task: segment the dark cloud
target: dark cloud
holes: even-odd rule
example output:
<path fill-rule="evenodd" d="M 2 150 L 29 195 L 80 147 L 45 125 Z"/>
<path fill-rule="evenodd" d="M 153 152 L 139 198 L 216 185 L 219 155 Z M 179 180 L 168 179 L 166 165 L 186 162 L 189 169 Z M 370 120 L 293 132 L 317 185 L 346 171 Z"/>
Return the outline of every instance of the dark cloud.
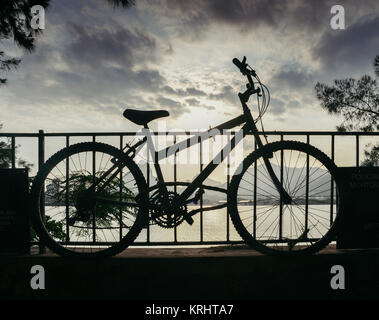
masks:
<path fill-rule="evenodd" d="M 160 0 L 159 5 L 162 14 L 171 18 L 176 17 L 181 22 L 178 25 L 180 35 L 189 38 L 196 39 L 201 38 L 208 26 L 217 23 L 236 27 L 246 31 L 250 28 L 255 28 L 264 26 L 276 30 L 283 30 L 296 31 L 297 33 L 310 32 L 328 28 L 331 16 L 331 7 L 337 3 L 334 0 L 303 1 L 283 0 L 193 0 L 189 1 L 173 0 Z M 371 8 L 379 6 L 377 0 L 367 0 L 358 2 L 353 0 L 341 0 L 337 4 L 344 6 L 346 11 L 346 18 L 352 21 L 357 14 L 366 13 L 370 12 Z M 154 2 L 148 1 L 151 5 Z"/>
<path fill-rule="evenodd" d="M 187 88 L 186 91 L 187 94 L 193 96 L 205 96 L 207 95 L 204 91 L 196 89 L 197 88 Z"/>
<path fill-rule="evenodd" d="M 379 14 L 363 17 L 354 24 L 350 26 L 345 30 L 331 30 L 325 33 L 320 41 L 313 50 L 313 58 L 320 60 L 325 70 L 330 71 L 347 67 L 350 70 L 358 70 L 364 66 L 371 66 L 375 55 L 379 53 Z"/>
<path fill-rule="evenodd" d="M 173 100 L 168 98 L 162 97 L 158 97 L 156 100 L 156 101 L 162 109 L 163 108 L 169 109 L 170 113 L 170 115 L 174 118 L 176 118 L 184 112 L 189 112 L 189 111 L 183 104 L 178 101 Z"/>
<path fill-rule="evenodd" d="M 66 59 L 70 62 L 84 64 L 93 67 L 99 67 L 105 64 L 116 63 L 128 68 L 154 58 L 155 56 L 156 43 L 155 39 L 143 31 L 136 28 L 130 30 L 121 26 L 113 30 L 106 30 L 108 29 L 79 25 L 72 22 L 67 22 L 66 26 L 72 41 L 65 49 Z"/>
<path fill-rule="evenodd" d="M 279 115 L 284 113 L 285 111 L 285 104 L 282 100 L 275 98 L 271 98 L 270 103 L 270 105 L 269 112 L 275 115 Z"/>
<path fill-rule="evenodd" d="M 163 67 L 169 59 L 175 59 L 174 63 L 197 59 L 203 52 L 183 51 L 183 41 L 208 37 L 210 43 L 202 43 L 200 47 L 221 60 L 224 53 L 232 54 L 232 50 L 257 50 L 257 59 L 269 60 L 271 70 L 278 70 L 267 83 L 272 93 L 271 112 L 285 117 L 297 108 L 305 108 L 315 102 L 310 98 L 307 102 L 305 96 L 314 98 L 313 81 L 329 81 L 336 76 L 335 70 L 343 68 L 349 76 L 351 70 L 361 70 L 363 64 L 372 71 L 372 60 L 378 52 L 378 15 L 366 16 L 371 12 L 378 12 L 379 2 L 375 0 L 365 0 L 361 1 L 345 0 L 337 2 L 345 7 L 347 30 L 330 30 L 330 7 L 337 3 L 333 0 L 305 1 L 295 0 L 137 0 L 137 6 L 127 10 L 114 9 L 103 0 L 54 0 L 47 14 L 47 27 L 32 54 L 22 56 L 23 62 L 19 70 L 10 74 L 8 86 L 4 89 L 6 102 L 24 115 L 35 110 L 54 119 L 56 111 L 64 109 L 70 116 L 90 122 L 95 117 L 101 117 L 101 113 L 115 115 L 122 112 L 122 106 L 131 106 L 138 109 L 167 108 L 175 118 L 193 108 L 215 109 L 203 104 L 203 100 L 217 100 L 236 107 L 240 106 L 237 93 L 243 90 L 239 83 L 224 79 L 236 78 L 236 74 L 231 75 L 228 69 L 218 69 L 205 60 L 183 77 Z M 197 70 L 209 71 L 224 72 L 217 83 L 198 76 Z M 222 43 L 219 31 L 228 33 L 228 37 L 240 32 L 247 36 L 243 43 L 238 36 L 235 41 Z M 256 43 L 267 34 L 270 40 L 278 43 Z M 173 86 L 165 77 L 172 74 L 178 82 Z M 317 60 L 324 67 L 322 74 L 318 68 Z M 156 14 L 148 15 L 154 9 Z M 207 94 L 211 87 L 214 92 Z M 147 6 L 138 7 L 147 2 Z M 313 54 L 313 60 L 307 60 Z M 200 89 L 206 87 L 207 92 Z"/>
<path fill-rule="evenodd" d="M 210 99 L 219 100 L 226 102 L 232 103 L 234 104 L 238 102 L 238 98 L 236 90 L 234 90 L 230 85 L 226 85 L 221 88 L 219 93 L 214 94 L 210 94 L 209 97 Z"/>
<path fill-rule="evenodd" d="M 72 107 L 80 105 L 92 105 L 97 106 L 97 111 L 104 107 L 104 113 L 117 113 L 118 109 L 109 108 L 110 104 L 123 105 L 134 95 L 141 95 L 152 94 L 167 83 L 163 75 L 157 70 L 146 66 L 146 62 L 158 62 L 157 51 L 157 40 L 149 33 L 132 25 L 121 25 L 110 17 L 108 25 L 94 26 L 84 19 L 83 24 L 65 20 L 61 17 L 59 25 L 56 21 L 48 30 L 52 36 L 59 31 L 60 38 L 50 38 L 48 42 L 39 43 L 34 52 L 23 57 L 22 73 L 17 74 L 17 81 L 13 81 L 9 89 L 15 96 L 19 92 L 23 92 L 23 96 L 33 104 L 48 106 L 65 104 Z M 84 1 L 81 8 L 92 5 L 92 2 Z M 70 1 L 77 13 L 79 4 Z M 72 16 L 68 15 L 68 20 Z"/>
<path fill-rule="evenodd" d="M 204 108 L 208 110 L 214 110 L 215 108 L 216 107 L 212 106 L 201 104 L 199 100 L 195 98 L 188 98 L 190 99 L 186 99 L 185 101 L 188 107 L 199 107 Z"/>
<path fill-rule="evenodd" d="M 181 107 L 181 103 L 177 101 L 168 98 L 162 97 L 160 97 L 155 100 L 161 105 L 159 106 L 164 106 L 172 108 L 177 108 Z"/>
<path fill-rule="evenodd" d="M 275 26 L 288 8 L 289 0 L 266 0 L 262 1 L 232 0 L 193 0 L 189 1 L 173 0 L 160 0 L 159 5 L 163 14 L 171 18 L 177 17 L 180 21 L 177 32 L 181 36 L 188 38 L 197 39 L 202 38 L 208 26 L 215 22 L 218 23 L 241 26 L 253 26 L 264 25 Z M 153 4 L 150 0 L 147 2 Z"/>
<path fill-rule="evenodd" d="M 173 89 L 171 86 L 167 85 L 166 85 L 161 88 L 162 91 L 168 94 L 178 96 L 185 96 L 186 94 L 185 90 L 181 89 Z"/>
<path fill-rule="evenodd" d="M 186 99 L 185 102 L 188 104 L 186 105 L 193 106 L 198 106 L 200 105 L 200 101 L 194 98 L 188 98 L 190 99 Z"/>
<path fill-rule="evenodd" d="M 175 89 L 168 85 L 166 85 L 161 88 L 163 92 L 167 93 L 168 94 L 177 96 L 181 97 L 188 96 L 208 96 L 206 95 L 208 94 L 203 91 L 193 87 L 189 87 L 185 89 Z"/>
<path fill-rule="evenodd" d="M 312 77 L 310 73 L 304 70 L 297 66 L 283 65 L 278 72 L 273 75 L 270 81 L 270 84 L 279 89 L 284 88 L 282 87 L 293 89 L 301 89 L 308 86 L 312 83 Z"/>

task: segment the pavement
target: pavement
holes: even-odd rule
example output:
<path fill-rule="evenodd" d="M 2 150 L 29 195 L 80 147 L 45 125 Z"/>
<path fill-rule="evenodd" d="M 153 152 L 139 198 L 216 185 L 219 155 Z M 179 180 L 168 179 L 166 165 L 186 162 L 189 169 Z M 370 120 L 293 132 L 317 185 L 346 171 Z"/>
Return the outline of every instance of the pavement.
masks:
<path fill-rule="evenodd" d="M 334 247 L 329 247 L 313 255 L 294 257 L 270 256 L 261 254 L 242 245 L 227 246 L 179 248 L 175 247 L 165 248 L 156 247 L 142 248 L 129 248 L 117 256 L 100 261 L 71 259 L 62 258 L 50 252 L 40 255 L 36 249 L 32 250 L 31 254 L 19 256 L 0 256 L 0 298 L 10 300 L 90 300 L 94 299 L 139 300 L 157 301 L 162 300 L 291 300 L 326 300 L 379 299 L 379 249 L 370 249 L 338 250 Z M 44 274 L 44 289 L 33 289 L 30 284 L 35 274 L 30 271 L 37 265 L 42 266 Z"/>

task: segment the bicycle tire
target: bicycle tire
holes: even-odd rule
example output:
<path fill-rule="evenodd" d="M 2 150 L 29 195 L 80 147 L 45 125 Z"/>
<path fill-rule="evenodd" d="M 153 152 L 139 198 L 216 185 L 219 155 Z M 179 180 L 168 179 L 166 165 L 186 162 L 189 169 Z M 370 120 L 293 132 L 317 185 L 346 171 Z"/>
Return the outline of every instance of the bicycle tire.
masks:
<path fill-rule="evenodd" d="M 31 189 L 31 220 L 37 234 L 41 242 L 47 246 L 51 250 L 59 255 L 69 257 L 98 258 L 103 258 L 115 255 L 119 253 L 132 244 L 139 234 L 146 223 L 148 218 L 148 188 L 144 177 L 139 168 L 133 160 L 118 149 L 110 145 L 96 142 L 86 142 L 72 145 L 59 151 L 48 159 L 38 172 L 33 181 Z M 47 229 L 40 211 L 41 205 L 40 201 L 46 178 L 55 166 L 76 153 L 79 157 L 79 152 L 102 152 L 121 160 L 123 164 L 131 173 L 135 179 L 138 190 L 140 206 L 135 220 L 128 233 L 119 241 L 102 250 L 94 252 L 80 252 L 71 250 L 62 245 L 51 236 Z"/>
<path fill-rule="evenodd" d="M 324 248 L 333 240 L 337 234 L 343 211 L 342 205 L 343 205 L 341 186 L 339 181 L 337 167 L 331 159 L 321 151 L 311 145 L 295 141 L 280 141 L 268 144 L 262 148 L 251 153 L 243 160 L 232 179 L 230 185 L 228 192 L 228 210 L 233 224 L 236 230 L 241 237 L 249 246 L 258 251 L 265 254 L 274 254 L 291 255 L 310 254 L 314 253 Z M 326 168 L 335 182 L 336 194 L 336 203 L 338 204 L 333 222 L 328 231 L 316 242 L 305 248 L 298 250 L 281 251 L 257 239 L 257 235 L 254 236 L 254 232 L 250 232 L 243 222 L 242 213 L 239 212 L 237 194 L 242 178 L 248 169 L 265 155 L 273 154 L 284 150 L 289 150 L 292 156 L 292 151 L 302 152 L 316 159 Z M 257 216 L 255 216 L 255 229 L 257 225 Z M 287 184 L 289 190 L 291 182 Z"/>

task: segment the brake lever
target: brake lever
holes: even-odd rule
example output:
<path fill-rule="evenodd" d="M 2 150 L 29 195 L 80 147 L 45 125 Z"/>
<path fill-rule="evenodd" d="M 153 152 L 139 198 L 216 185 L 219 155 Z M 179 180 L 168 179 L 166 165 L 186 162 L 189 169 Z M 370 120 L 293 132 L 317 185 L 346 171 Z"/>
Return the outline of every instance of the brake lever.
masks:
<path fill-rule="evenodd" d="M 261 91 L 259 87 L 258 88 L 252 91 L 251 94 L 253 94 L 257 93 L 259 97 L 260 95 L 261 97 L 260 91 Z"/>

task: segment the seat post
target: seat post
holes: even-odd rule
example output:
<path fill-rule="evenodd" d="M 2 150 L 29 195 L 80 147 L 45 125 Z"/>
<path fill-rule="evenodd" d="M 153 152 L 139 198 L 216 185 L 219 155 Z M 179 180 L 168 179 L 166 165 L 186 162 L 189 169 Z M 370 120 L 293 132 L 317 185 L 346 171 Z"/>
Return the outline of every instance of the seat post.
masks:
<path fill-rule="evenodd" d="M 164 184 L 164 180 L 163 175 L 161 168 L 159 164 L 159 158 L 158 153 L 155 149 L 151 133 L 147 123 L 145 123 L 144 126 L 144 130 L 147 130 L 146 132 L 147 142 L 147 148 L 154 162 L 153 162 L 155 170 L 156 171 L 158 184 L 160 184 L 160 189 L 167 194 L 167 189 Z"/>

